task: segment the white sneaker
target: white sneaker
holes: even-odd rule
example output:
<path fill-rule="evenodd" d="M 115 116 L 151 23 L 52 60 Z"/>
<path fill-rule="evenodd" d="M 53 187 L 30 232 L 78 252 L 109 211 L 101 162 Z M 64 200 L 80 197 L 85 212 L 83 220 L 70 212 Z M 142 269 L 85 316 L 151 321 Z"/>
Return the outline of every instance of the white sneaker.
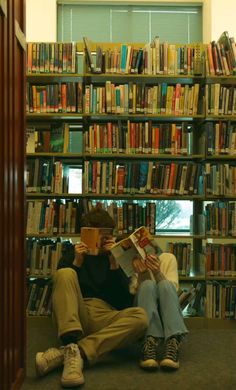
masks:
<path fill-rule="evenodd" d="M 55 348 L 51 348 L 47 350 L 44 352 L 38 352 L 36 355 L 35 366 L 37 375 L 39 376 L 43 376 L 54 369 L 63 365 L 64 357 L 64 347 L 59 348 L 61 349 Z"/>
<path fill-rule="evenodd" d="M 75 387 L 79 385 L 81 385 L 85 382 L 84 377 L 82 372 L 83 368 L 83 361 L 81 357 L 79 349 L 77 344 L 72 343 L 64 347 L 64 367 L 61 379 L 61 385 L 64 387 Z"/>

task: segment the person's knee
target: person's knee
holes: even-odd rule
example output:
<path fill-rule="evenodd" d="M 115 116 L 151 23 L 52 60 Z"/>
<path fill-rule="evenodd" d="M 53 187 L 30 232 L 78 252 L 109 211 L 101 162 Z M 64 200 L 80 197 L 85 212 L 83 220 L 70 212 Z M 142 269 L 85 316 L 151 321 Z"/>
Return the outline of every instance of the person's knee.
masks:
<path fill-rule="evenodd" d="M 134 323 L 139 330 L 144 331 L 145 331 L 148 326 L 148 318 L 146 312 L 143 308 L 139 307 L 135 307 L 137 308 L 132 308 L 133 313 L 132 314 L 136 319 L 136 321 Z"/>
<path fill-rule="evenodd" d="M 168 293 L 168 291 L 174 291 L 172 290 L 176 288 L 174 287 L 173 283 L 168 280 L 165 279 L 158 282 L 158 287 L 159 291 L 164 291 L 162 292 Z"/>
<path fill-rule="evenodd" d="M 71 268 L 67 267 L 69 268 L 62 268 L 56 271 L 55 278 L 55 282 L 59 283 L 68 282 L 72 280 L 76 279 L 77 276 L 76 271 Z"/>
<path fill-rule="evenodd" d="M 139 293 L 144 294 L 148 294 L 153 291 L 156 287 L 156 282 L 151 280 L 147 280 L 143 281 L 139 287 Z"/>

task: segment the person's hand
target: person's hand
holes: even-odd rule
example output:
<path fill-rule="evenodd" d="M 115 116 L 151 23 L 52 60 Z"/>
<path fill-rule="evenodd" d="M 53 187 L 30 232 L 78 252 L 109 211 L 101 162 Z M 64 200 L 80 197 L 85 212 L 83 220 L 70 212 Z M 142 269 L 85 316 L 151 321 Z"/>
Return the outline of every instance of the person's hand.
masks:
<path fill-rule="evenodd" d="M 75 255 L 73 263 L 75 266 L 80 267 L 83 263 L 84 259 L 84 255 L 89 252 L 87 245 L 82 242 L 81 242 L 75 245 Z"/>
<path fill-rule="evenodd" d="M 115 242 L 115 238 L 111 236 L 109 237 L 103 237 L 101 244 L 101 248 L 100 248 L 102 253 L 106 252 L 110 252 L 111 248 L 114 246 Z"/>
<path fill-rule="evenodd" d="M 133 268 L 136 273 L 142 273 L 146 271 L 147 271 L 147 267 L 145 263 L 139 258 L 137 257 L 138 258 L 134 258 L 132 261 Z"/>
<path fill-rule="evenodd" d="M 119 263 L 118 265 L 114 257 L 111 252 L 110 253 L 112 247 L 113 247 L 116 242 L 115 243 L 115 238 L 111 236 L 107 237 L 104 237 L 102 238 L 101 247 L 99 252 L 100 254 L 105 253 L 109 255 L 110 268 L 111 270 L 115 270 L 119 268 Z"/>
<path fill-rule="evenodd" d="M 159 258 L 155 255 L 151 254 L 146 257 L 145 262 L 147 269 L 148 269 L 154 272 L 159 272 L 160 270 L 160 263 Z"/>

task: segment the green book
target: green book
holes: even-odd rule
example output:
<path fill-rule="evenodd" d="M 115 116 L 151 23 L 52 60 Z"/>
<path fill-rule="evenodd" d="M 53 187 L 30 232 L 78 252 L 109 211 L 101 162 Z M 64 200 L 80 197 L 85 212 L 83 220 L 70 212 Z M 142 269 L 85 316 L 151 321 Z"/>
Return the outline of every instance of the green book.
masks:
<path fill-rule="evenodd" d="M 71 153 L 82 153 L 83 151 L 83 134 L 82 130 L 71 130 L 70 128 L 69 135 L 69 139 L 68 152 Z"/>
<path fill-rule="evenodd" d="M 51 130 L 50 147 L 50 151 L 53 152 L 57 153 L 61 153 L 63 152 L 64 144 L 64 131 L 63 127 L 59 127 L 61 128 L 52 128 Z"/>

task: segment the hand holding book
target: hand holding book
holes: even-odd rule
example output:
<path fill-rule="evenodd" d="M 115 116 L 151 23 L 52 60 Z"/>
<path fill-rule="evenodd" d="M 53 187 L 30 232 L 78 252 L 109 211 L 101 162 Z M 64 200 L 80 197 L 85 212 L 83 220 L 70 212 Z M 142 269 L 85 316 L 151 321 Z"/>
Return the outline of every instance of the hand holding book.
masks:
<path fill-rule="evenodd" d="M 158 257 L 157 255 L 160 250 L 155 240 L 148 231 L 146 227 L 143 226 L 135 230 L 131 235 L 115 244 L 111 249 L 111 251 L 115 259 L 120 266 L 128 277 L 132 276 L 135 273 L 139 273 L 147 271 L 151 274 L 154 271 L 156 274 L 159 270 Z"/>
<path fill-rule="evenodd" d="M 75 266 L 80 267 L 83 263 L 84 259 L 84 255 L 88 253 L 89 249 L 88 249 L 87 245 L 82 242 L 81 242 L 75 245 L 75 255 L 73 263 Z"/>
<path fill-rule="evenodd" d="M 160 262 L 157 256 L 153 254 L 151 254 L 147 256 L 145 260 L 145 264 L 147 268 L 148 269 L 154 273 L 158 273 L 160 270 Z"/>
<path fill-rule="evenodd" d="M 134 271 L 137 273 L 142 273 L 147 271 L 148 270 L 154 272 L 152 273 L 156 273 L 160 272 L 160 263 L 158 257 L 155 255 L 147 255 L 147 257 L 143 260 L 138 257 L 133 259 L 132 263 L 133 265 Z"/>

